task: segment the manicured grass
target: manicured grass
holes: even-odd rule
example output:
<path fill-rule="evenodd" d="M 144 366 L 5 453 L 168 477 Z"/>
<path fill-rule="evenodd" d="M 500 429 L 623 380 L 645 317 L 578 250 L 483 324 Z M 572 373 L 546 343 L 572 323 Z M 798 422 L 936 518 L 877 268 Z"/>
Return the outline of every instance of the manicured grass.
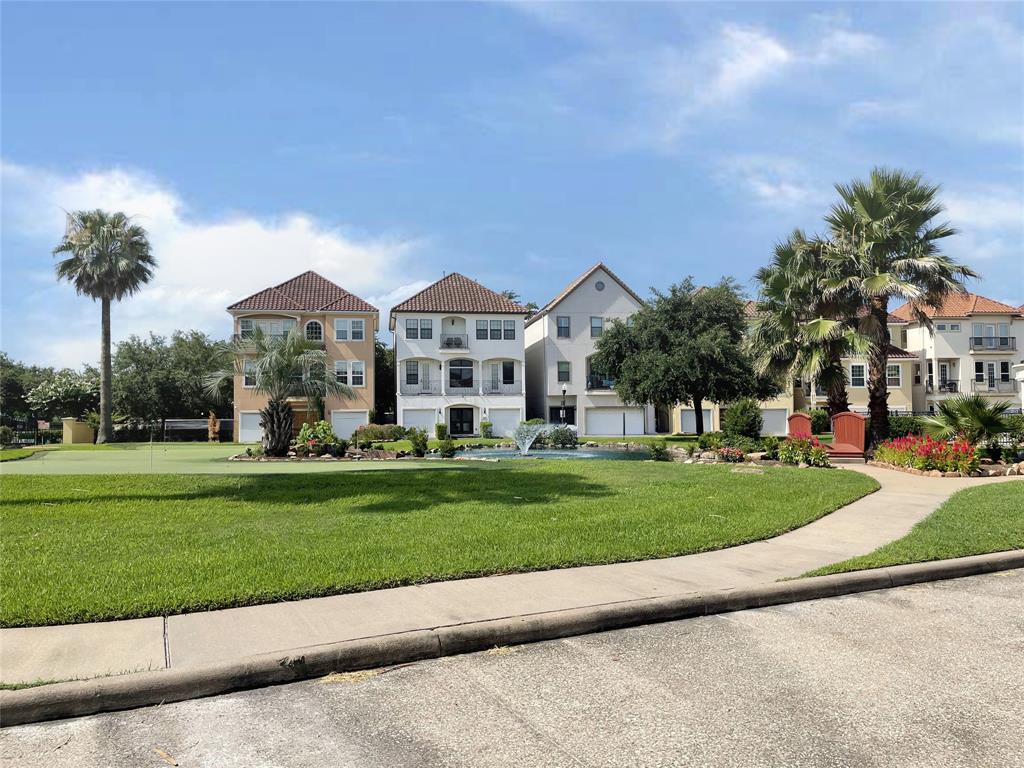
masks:
<path fill-rule="evenodd" d="M 868 476 L 851 472 L 766 468 L 762 474 L 733 473 L 730 466 L 606 461 L 506 462 L 502 464 L 434 462 L 440 468 L 289 475 L 4 476 L 0 505 L 0 563 L 0 623 L 9 627 L 146 616 L 249 604 L 477 575 L 660 557 L 720 548 L 776 535 L 805 524 L 877 488 Z"/>
<path fill-rule="evenodd" d="M 16 449 L 5 449 L 0 452 L 0 462 L 12 461 L 26 458 L 34 454 L 36 451 L 31 448 L 18 448 Z"/>
<path fill-rule="evenodd" d="M 805 575 L 812 576 L 989 553 L 1024 548 L 1024 481 L 1012 481 L 975 487 L 957 492 L 931 515 L 920 522 L 904 537 L 888 544 L 867 555 L 850 559 L 815 570 Z"/>

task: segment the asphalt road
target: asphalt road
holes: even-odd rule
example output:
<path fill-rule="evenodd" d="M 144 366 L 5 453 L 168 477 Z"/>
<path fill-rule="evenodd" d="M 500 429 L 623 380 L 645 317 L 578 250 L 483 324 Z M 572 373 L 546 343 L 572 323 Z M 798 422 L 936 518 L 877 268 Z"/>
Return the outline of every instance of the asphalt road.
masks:
<path fill-rule="evenodd" d="M 389 766 L 884 766 L 889 767 L 1024 766 L 1024 570 L 645 627 L 418 663 L 375 673 L 361 673 L 134 711 L 7 729 L 0 733 L 0 765 L 20 768 L 66 766 Z"/>

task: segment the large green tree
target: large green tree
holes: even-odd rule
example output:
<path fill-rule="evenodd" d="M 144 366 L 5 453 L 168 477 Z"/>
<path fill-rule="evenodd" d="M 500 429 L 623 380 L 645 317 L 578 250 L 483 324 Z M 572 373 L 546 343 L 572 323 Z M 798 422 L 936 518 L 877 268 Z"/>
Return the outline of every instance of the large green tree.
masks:
<path fill-rule="evenodd" d="M 68 417 L 80 418 L 98 406 L 100 389 L 98 372 L 94 367 L 86 366 L 82 372 L 66 369 L 58 371 L 26 393 L 25 398 L 35 417 L 52 420 Z"/>
<path fill-rule="evenodd" d="M 733 280 L 725 279 L 715 286 L 697 289 L 689 277 L 664 293 L 657 292 L 627 323 L 613 322 L 598 340 L 592 368 L 603 371 L 615 380 L 614 390 L 624 402 L 635 405 L 651 404 L 668 409 L 679 404 L 692 405 L 695 411 L 697 434 L 704 432 L 702 408 L 704 402 L 727 403 L 746 396 L 765 399 L 778 393 L 780 388 L 774 379 L 757 375 L 744 346 L 746 323 L 743 301 Z"/>
<path fill-rule="evenodd" d="M 56 372 L 53 368 L 29 365 L 11 359 L 6 353 L 0 352 L 0 422 L 10 425 L 47 417 L 42 413 L 36 413 L 26 399 L 27 394 L 41 384 L 53 378 Z"/>
<path fill-rule="evenodd" d="M 59 259 L 56 268 L 57 278 L 74 284 L 76 292 L 101 302 L 100 407 L 100 421 L 97 437 L 97 444 L 112 440 L 111 304 L 135 293 L 151 279 L 156 265 L 145 230 L 123 213 L 92 210 L 68 213 L 65 235 L 53 252 Z"/>
<path fill-rule="evenodd" d="M 978 274 L 939 251 L 939 242 L 957 232 L 947 223 L 935 221 L 943 210 L 939 197 L 939 187 L 925 182 L 919 174 L 875 167 L 866 181 L 859 180 L 835 186 L 840 198 L 826 218 L 829 234 L 825 255 L 827 274 L 822 280 L 826 295 L 839 296 L 855 293 L 866 311 L 861 319 L 860 329 L 872 342 L 868 363 L 868 389 L 872 436 L 876 443 L 888 437 L 889 425 L 886 371 L 890 341 L 887 323 L 890 299 L 911 301 L 918 319 L 930 327 L 930 319 L 922 312 L 923 305 L 939 305 L 947 293 L 964 291 L 964 281 Z"/>

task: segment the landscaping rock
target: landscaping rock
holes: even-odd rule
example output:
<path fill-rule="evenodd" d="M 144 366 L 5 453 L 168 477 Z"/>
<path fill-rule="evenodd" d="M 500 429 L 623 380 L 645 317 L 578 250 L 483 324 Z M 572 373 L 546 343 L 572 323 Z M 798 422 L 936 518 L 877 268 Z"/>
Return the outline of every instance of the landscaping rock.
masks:
<path fill-rule="evenodd" d="M 959 477 L 961 476 L 959 472 L 955 471 L 949 471 L 942 473 L 943 478 L 944 477 Z"/>
<path fill-rule="evenodd" d="M 1002 476 L 1006 475 L 1006 467 L 998 465 L 995 465 L 988 468 L 987 475 L 991 477 Z"/>
<path fill-rule="evenodd" d="M 744 455 L 744 460 L 750 462 L 759 462 L 763 460 L 765 456 L 765 452 L 752 452 Z"/>
<path fill-rule="evenodd" d="M 709 460 L 707 459 L 713 460 L 717 459 L 717 454 L 712 451 L 707 451 L 699 454 L 699 458 L 705 460 Z"/>
<path fill-rule="evenodd" d="M 928 476 L 933 477 L 942 477 L 943 475 L 942 471 L 936 470 L 932 470 L 928 472 Z"/>

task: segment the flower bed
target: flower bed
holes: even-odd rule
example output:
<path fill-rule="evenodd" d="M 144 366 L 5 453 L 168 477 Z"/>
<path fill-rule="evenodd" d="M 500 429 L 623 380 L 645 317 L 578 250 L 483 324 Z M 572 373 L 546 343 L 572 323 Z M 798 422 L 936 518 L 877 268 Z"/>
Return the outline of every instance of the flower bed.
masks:
<path fill-rule="evenodd" d="M 974 447 L 967 441 L 959 440 L 950 442 L 935 439 L 929 436 L 908 435 L 885 441 L 876 448 L 872 464 L 913 471 L 920 474 L 930 474 L 934 476 L 961 476 L 965 477 L 980 474 L 980 462 Z"/>

